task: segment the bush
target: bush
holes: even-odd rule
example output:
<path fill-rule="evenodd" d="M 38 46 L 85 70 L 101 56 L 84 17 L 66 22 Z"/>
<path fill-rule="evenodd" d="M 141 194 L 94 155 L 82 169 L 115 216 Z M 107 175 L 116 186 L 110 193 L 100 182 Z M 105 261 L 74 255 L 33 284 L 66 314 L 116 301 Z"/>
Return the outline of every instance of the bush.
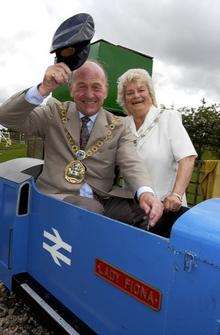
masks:
<path fill-rule="evenodd" d="M 219 159 L 220 157 L 220 105 L 218 104 L 207 105 L 204 99 L 202 101 L 202 105 L 197 108 L 189 108 L 185 107 L 178 110 L 182 115 L 184 125 L 197 151 L 200 159 L 202 158 L 202 153 L 208 150 L 217 153 Z"/>

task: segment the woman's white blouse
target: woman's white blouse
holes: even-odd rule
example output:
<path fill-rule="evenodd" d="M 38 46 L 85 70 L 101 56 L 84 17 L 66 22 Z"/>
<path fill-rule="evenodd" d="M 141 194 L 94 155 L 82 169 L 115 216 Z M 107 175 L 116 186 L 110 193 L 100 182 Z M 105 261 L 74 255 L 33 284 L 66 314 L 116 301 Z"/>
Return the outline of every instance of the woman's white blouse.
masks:
<path fill-rule="evenodd" d="M 182 123 L 181 116 L 179 112 L 172 110 L 161 111 L 154 107 L 152 107 L 148 113 L 142 126 L 137 130 L 132 116 L 126 117 L 126 123 L 136 138 L 137 150 L 144 162 L 148 170 L 152 180 L 154 190 L 157 196 L 162 200 L 172 191 L 176 176 L 178 165 L 178 161 L 185 157 L 197 154 L 193 145 Z M 186 205 L 186 200 L 184 199 L 183 204 Z"/>

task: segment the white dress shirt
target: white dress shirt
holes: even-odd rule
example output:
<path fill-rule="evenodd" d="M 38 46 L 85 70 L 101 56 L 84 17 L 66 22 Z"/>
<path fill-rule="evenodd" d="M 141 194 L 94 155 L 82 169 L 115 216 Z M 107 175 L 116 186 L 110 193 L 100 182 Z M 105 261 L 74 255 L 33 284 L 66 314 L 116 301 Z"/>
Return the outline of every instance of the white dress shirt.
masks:
<path fill-rule="evenodd" d="M 84 197 L 93 198 L 93 192 L 89 184 L 85 183 L 81 186 L 80 191 L 80 196 Z M 86 125 L 89 132 L 89 134 L 90 134 L 94 125 L 97 116 L 97 112 L 96 114 L 89 117 L 90 121 Z M 80 112 L 79 113 L 80 119 L 85 116 L 85 115 Z"/>

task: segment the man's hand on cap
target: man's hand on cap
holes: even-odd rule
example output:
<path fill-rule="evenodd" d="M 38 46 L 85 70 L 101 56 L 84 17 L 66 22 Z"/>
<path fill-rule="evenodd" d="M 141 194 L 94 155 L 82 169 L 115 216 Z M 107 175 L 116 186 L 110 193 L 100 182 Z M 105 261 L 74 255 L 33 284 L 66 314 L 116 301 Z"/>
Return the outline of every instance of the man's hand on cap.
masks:
<path fill-rule="evenodd" d="M 39 86 L 38 88 L 40 95 L 45 96 L 49 95 L 51 92 L 61 85 L 66 84 L 68 81 L 71 74 L 71 71 L 66 64 L 62 63 L 58 63 L 48 67 L 46 71 L 44 76 L 43 81 Z"/>
<path fill-rule="evenodd" d="M 148 216 L 149 222 L 149 226 L 152 227 L 155 225 L 162 215 L 163 213 L 164 208 L 162 202 L 153 195 L 153 194 L 149 192 L 145 192 L 143 193 L 142 193 L 139 199 L 140 207 L 145 211 Z"/>

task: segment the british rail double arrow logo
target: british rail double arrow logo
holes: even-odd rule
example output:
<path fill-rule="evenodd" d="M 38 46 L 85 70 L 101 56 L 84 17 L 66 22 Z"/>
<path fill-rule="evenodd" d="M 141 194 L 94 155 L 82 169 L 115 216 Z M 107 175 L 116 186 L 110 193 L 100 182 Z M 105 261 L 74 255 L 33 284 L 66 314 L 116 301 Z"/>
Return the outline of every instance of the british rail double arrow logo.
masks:
<path fill-rule="evenodd" d="M 72 250 L 72 246 L 63 241 L 59 233 L 56 229 L 52 228 L 54 235 L 46 231 L 44 231 L 44 234 L 43 234 L 45 238 L 54 243 L 53 245 L 50 245 L 44 242 L 43 243 L 43 248 L 50 253 L 55 263 L 59 266 L 61 266 L 60 261 L 61 261 L 70 266 L 71 264 L 71 259 L 67 257 L 62 253 L 58 250 L 63 249 L 71 254 Z"/>

